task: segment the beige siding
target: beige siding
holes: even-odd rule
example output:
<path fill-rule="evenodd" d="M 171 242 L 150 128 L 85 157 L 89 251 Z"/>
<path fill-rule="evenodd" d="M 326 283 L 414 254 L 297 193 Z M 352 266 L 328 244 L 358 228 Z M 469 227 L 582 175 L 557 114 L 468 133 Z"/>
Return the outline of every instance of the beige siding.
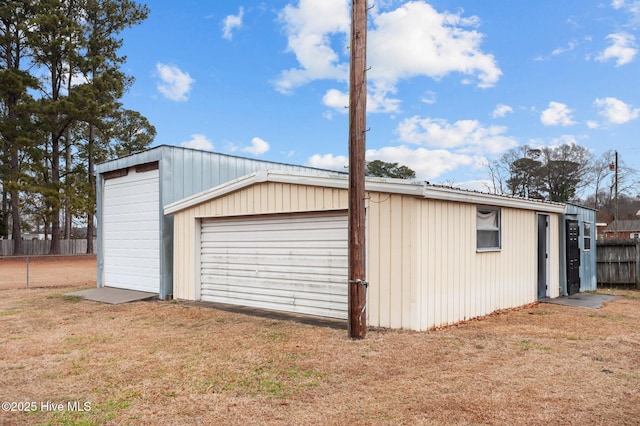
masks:
<path fill-rule="evenodd" d="M 498 251 L 480 252 L 476 251 L 476 205 L 442 201 L 422 200 L 405 196 L 372 193 L 368 209 L 369 245 L 368 274 L 369 286 L 369 322 L 373 326 L 422 330 L 453 323 L 488 314 L 497 310 L 525 305 L 537 299 L 537 224 L 535 211 L 501 208 L 502 226 L 502 249 Z M 558 242 L 551 238 L 551 297 L 557 296 Z M 557 235 L 557 215 L 551 214 L 550 236 Z"/>
<path fill-rule="evenodd" d="M 408 196 L 372 193 L 369 197 L 367 213 L 368 243 L 368 279 L 369 283 L 368 302 L 369 317 L 373 325 L 394 328 L 411 328 L 407 325 L 417 321 L 421 292 L 419 288 L 419 254 L 416 250 L 417 235 L 420 230 L 417 213 L 421 200 Z"/>
<path fill-rule="evenodd" d="M 476 252 L 476 204 L 430 200 L 405 195 L 369 192 L 367 204 L 367 272 L 369 284 L 367 305 L 369 322 L 371 326 L 424 330 L 488 314 L 497 310 L 525 305 L 537 299 L 537 223 L 535 211 L 502 207 L 502 250 L 489 252 Z M 348 209 L 348 190 L 282 183 L 264 182 L 239 190 L 177 213 L 175 217 L 174 258 L 174 298 L 197 301 L 199 284 L 197 275 L 199 219 L 209 217 Z M 558 297 L 559 278 L 558 214 L 550 214 L 550 297 Z"/>
<path fill-rule="evenodd" d="M 559 215 L 550 215 L 550 237 L 551 235 L 550 252 L 551 261 L 550 270 L 549 297 L 552 298 L 560 297 L 560 240 L 557 236 L 559 235 L 560 217 Z"/>
<path fill-rule="evenodd" d="M 275 213 L 330 210 L 343 210 L 348 208 L 348 196 L 347 191 L 338 189 L 267 182 L 254 185 L 198 205 L 175 214 L 174 225 L 174 297 L 178 299 L 191 300 L 198 300 L 196 292 L 199 287 L 199 278 L 196 273 L 197 269 L 197 256 L 199 252 L 199 241 L 200 225 L 197 219 L 209 217 Z"/>

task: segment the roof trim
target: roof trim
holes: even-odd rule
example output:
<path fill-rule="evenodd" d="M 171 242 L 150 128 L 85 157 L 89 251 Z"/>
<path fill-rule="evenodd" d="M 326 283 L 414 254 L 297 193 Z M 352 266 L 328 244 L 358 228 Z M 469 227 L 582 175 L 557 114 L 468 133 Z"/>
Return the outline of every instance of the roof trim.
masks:
<path fill-rule="evenodd" d="M 401 179 L 373 178 L 367 177 L 365 183 L 365 191 L 407 195 L 422 198 L 464 203 L 514 208 L 553 213 L 564 213 L 566 208 L 564 204 L 476 192 L 441 186 L 430 185 L 424 182 L 410 181 Z M 272 170 L 261 170 L 236 179 L 167 205 L 164 208 L 164 215 L 171 215 L 199 204 L 258 183 L 271 182 L 344 189 L 349 189 L 348 175 L 340 173 L 328 173 L 318 174 Z"/>
<path fill-rule="evenodd" d="M 96 172 L 97 174 L 126 167 L 130 167 L 142 162 L 153 161 L 159 161 L 166 154 L 172 152 L 196 152 L 211 157 L 217 157 L 250 161 L 309 169 L 321 173 L 327 173 L 332 171 L 309 166 L 302 166 L 294 164 L 255 158 L 245 157 L 222 153 L 167 144 L 161 144 L 156 146 L 151 147 L 116 158 L 102 162 L 96 165 Z M 335 171 L 339 173 L 347 175 L 347 173 Z"/>
<path fill-rule="evenodd" d="M 567 202 L 566 205 L 569 205 L 583 209 L 590 210 L 597 212 L 598 211 L 596 208 L 587 206 L 573 202 Z"/>
<path fill-rule="evenodd" d="M 544 212 L 555 213 L 565 213 L 565 208 L 564 204 L 546 201 L 541 201 L 509 196 L 469 191 L 440 186 L 425 186 L 424 198 L 483 205 L 514 208 Z"/>

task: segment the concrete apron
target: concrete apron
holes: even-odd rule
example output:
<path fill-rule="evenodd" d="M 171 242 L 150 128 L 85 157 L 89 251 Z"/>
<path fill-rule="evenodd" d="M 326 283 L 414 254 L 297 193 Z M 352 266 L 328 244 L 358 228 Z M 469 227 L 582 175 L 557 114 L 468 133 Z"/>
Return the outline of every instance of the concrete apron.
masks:
<path fill-rule="evenodd" d="M 620 297 L 618 296 L 614 296 L 597 294 L 587 293 L 580 293 L 569 296 L 565 296 L 557 298 L 545 298 L 539 299 L 539 302 L 564 305 L 568 306 L 581 307 L 592 309 L 598 309 L 604 306 L 605 303 Z"/>
<path fill-rule="evenodd" d="M 111 304 L 117 304 L 143 300 L 159 297 L 157 293 L 146 292 L 124 289 L 109 287 L 102 287 L 91 289 L 68 293 L 64 296 L 70 296 L 81 297 L 88 300 Z"/>

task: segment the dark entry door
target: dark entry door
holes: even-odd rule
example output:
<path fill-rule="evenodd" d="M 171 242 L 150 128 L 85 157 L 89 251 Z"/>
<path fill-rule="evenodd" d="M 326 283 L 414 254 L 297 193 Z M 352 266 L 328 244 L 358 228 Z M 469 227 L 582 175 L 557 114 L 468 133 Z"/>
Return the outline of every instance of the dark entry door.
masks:
<path fill-rule="evenodd" d="M 567 293 L 570 295 L 578 293 L 580 289 L 580 260 L 579 237 L 579 228 L 578 221 L 574 220 L 566 220 L 566 245 L 567 281 Z"/>
<path fill-rule="evenodd" d="M 544 298 L 547 294 L 547 275 L 548 255 L 547 251 L 548 241 L 548 215 L 538 215 L 538 298 Z"/>

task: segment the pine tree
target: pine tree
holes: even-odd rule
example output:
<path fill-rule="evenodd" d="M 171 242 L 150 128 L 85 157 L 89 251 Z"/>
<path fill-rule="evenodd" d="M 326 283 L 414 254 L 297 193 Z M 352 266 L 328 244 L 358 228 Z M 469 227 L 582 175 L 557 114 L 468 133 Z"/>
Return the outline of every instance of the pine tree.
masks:
<path fill-rule="evenodd" d="M 24 180 L 20 160 L 21 154 L 30 144 L 28 129 L 31 123 L 29 119 L 32 100 L 27 94 L 27 89 L 36 87 L 36 81 L 25 70 L 24 59 L 28 54 L 28 48 L 26 44 L 26 36 L 29 30 L 28 24 L 34 12 L 31 2 L 27 0 L 4 1 L 0 6 L 0 171 L 0 181 L 2 188 L 2 225 L 4 229 L 0 231 L 0 235 L 9 235 L 8 228 L 11 222 L 11 234 L 14 244 L 14 254 L 22 253 L 21 240 L 21 205 L 20 194 Z"/>
<path fill-rule="evenodd" d="M 92 252 L 95 199 L 95 164 L 119 153 L 147 148 L 155 136 L 155 128 L 140 114 L 123 108 L 119 100 L 134 81 L 120 70 L 126 59 L 117 53 L 123 43 L 121 31 L 144 21 L 150 12 L 147 7 L 130 0 L 11 0 L 0 3 L 0 185 L 2 192 L 1 224 L 5 235 L 10 221 L 19 253 L 20 225 L 28 214 L 45 223 L 45 235 L 50 227 L 52 255 L 60 252 L 60 237 L 70 238 L 73 217 L 87 220 L 88 251 Z M 61 212 L 64 212 L 64 233 L 61 225 Z"/>

